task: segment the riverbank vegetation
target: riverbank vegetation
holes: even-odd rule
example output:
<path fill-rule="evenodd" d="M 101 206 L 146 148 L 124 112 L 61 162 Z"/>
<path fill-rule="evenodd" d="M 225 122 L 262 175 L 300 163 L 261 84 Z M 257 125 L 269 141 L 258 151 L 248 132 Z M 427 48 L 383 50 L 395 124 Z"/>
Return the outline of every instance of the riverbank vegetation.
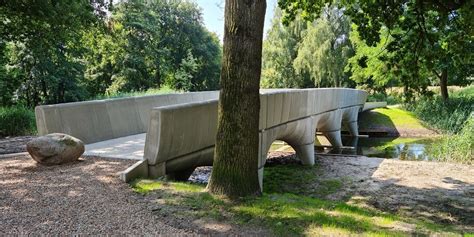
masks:
<path fill-rule="evenodd" d="M 34 113 L 31 109 L 21 106 L 15 106 L 13 107 L 0 107 L 0 138 L 4 136 L 12 136 L 33 134 L 36 132 L 35 119 Z"/>

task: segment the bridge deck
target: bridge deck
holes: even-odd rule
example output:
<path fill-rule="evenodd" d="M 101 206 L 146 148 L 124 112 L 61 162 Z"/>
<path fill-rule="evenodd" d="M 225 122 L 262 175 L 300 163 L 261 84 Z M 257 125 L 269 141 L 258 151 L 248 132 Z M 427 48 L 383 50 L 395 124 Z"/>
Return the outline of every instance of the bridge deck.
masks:
<path fill-rule="evenodd" d="M 117 158 L 124 159 L 139 160 L 143 159 L 146 133 L 139 134 L 123 137 L 103 141 L 86 145 L 86 152 L 83 154 L 86 156 L 97 156 L 109 158 Z"/>
<path fill-rule="evenodd" d="M 134 160 L 139 160 L 143 159 L 146 133 L 140 133 L 142 134 L 133 135 L 99 142 L 86 145 L 86 151 L 83 155 L 90 156 L 97 156 L 111 158 L 129 159 Z M 363 111 L 371 110 L 372 109 L 386 107 L 386 102 L 367 102 L 364 106 Z"/>

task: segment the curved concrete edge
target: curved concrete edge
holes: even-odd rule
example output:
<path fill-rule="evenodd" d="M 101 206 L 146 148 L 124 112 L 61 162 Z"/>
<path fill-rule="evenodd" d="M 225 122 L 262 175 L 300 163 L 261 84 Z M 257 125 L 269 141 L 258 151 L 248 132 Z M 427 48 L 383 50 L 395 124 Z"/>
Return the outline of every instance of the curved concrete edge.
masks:
<path fill-rule="evenodd" d="M 180 104 L 213 99 L 217 100 L 219 95 L 218 91 L 177 93 L 132 97 L 107 99 L 101 100 L 67 103 L 52 105 L 44 105 L 35 107 L 36 122 L 39 135 L 45 135 L 50 133 L 59 132 L 71 135 L 80 139 L 86 144 L 137 134 L 144 133 L 147 131 L 150 114 L 152 107 Z"/>
<path fill-rule="evenodd" d="M 263 170 L 269 148 L 275 140 L 283 140 L 295 149 L 298 158 L 306 165 L 313 165 L 315 161 L 314 153 L 315 135 L 316 130 L 323 132 L 334 147 L 342 147 L 341 136 L 341 127 L 343 123 L 350 127 L 352 134 L 358 135 L 357 127 L 355 123 L 358 118 L 358 112 L 363 106 L 366 96 L 366 92 L 352 89 L 311 89 L 307 90 L 279 90 L 261 94 L 260 125 L 260 141 L 258 165 L 260 182 L 263 187 Z M 155 178 L 161 176 L 187 178 L 197 166 L 212 165 L 216 131 L 217 133 L 217 118 L 218 100 L 211 100 L 184 104 L 156 107 L 151 111 L 145 148 L 145 158 L 148 162 L 147 174 L 141 176 Z M 136 166 L 134 170 L 128 172 L 141 172 L 141 166 Z"/>
<path fill-rule="evenodd" d="M 378 108 L 386 108 L 387 106 L 387 102 L 366 102 L 363 107 L 362 110 L 362 112 L 375 109 Z"/>

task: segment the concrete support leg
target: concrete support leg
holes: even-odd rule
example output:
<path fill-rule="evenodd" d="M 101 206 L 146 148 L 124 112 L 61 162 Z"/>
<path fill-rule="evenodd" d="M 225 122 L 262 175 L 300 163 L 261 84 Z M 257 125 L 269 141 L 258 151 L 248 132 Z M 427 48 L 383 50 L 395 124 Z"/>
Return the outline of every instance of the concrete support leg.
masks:
<path fill-rule="evenodd" d="M 260 191 L 263 192 L 263 181 L 264 171 L 264 167 L 262 167 L 258 169 L 258 176 L 260 188 Z"/>
<path fill-rule="evenodd" d="M 315 164 L 314 149 L 314 143 L 310 143 L 312 144 L 298 145 L 292 145 L 293 149 L 295 149 L 297 157 L 299 158 L 304 165 L 311 165 L 311 166 Z"/>
<path fill-rule="evenodd" d="M 335 130 L 337 131 L 323 132 L 323 133 L 329 141 L 333 147 L 337 148 L 341 148 L 343 146 L 341 138 L 341 131 L 339 130 Z"/>
<path fill-rule="evenodd" d="M 359 136 L 358 125 L 357 121 L 351 121 L 353 122 L 349 122 L 348 121 L 347 126 L 351 135 L 354 136 Z"/>

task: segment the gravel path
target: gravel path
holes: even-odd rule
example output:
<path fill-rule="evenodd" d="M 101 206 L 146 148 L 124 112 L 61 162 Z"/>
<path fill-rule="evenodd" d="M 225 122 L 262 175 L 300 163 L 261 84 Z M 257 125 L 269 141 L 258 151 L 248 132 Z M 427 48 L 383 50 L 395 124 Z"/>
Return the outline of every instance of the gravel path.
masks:
<path fill-rule="evenodd" d="M 0 159 L 0 235 L 81 235 L 85 234 L 90 235 L 104 234 L 111 235 L 121 235 L 192 234 L 187 230 L 177 229 L 166 223 L 166 218 L 153 214 L 142 197 L 135 193 L 117 178 L 117 172 L 122 171 L 134 161 L 94 158 L 82 159 L 78 162 L 67 165 L 51 167 L 37 165 L 34 161 L 26 156 L 19 157 Z"/>
<path fill-rule="evenodd" d="M 0 137 L 0 155 L 3 154 L 8 154 L 15 153 L 26 152 L 26 143 L 32 139 L 36 137 L 34 136 L 18 136 L 16 137 Z"/>

